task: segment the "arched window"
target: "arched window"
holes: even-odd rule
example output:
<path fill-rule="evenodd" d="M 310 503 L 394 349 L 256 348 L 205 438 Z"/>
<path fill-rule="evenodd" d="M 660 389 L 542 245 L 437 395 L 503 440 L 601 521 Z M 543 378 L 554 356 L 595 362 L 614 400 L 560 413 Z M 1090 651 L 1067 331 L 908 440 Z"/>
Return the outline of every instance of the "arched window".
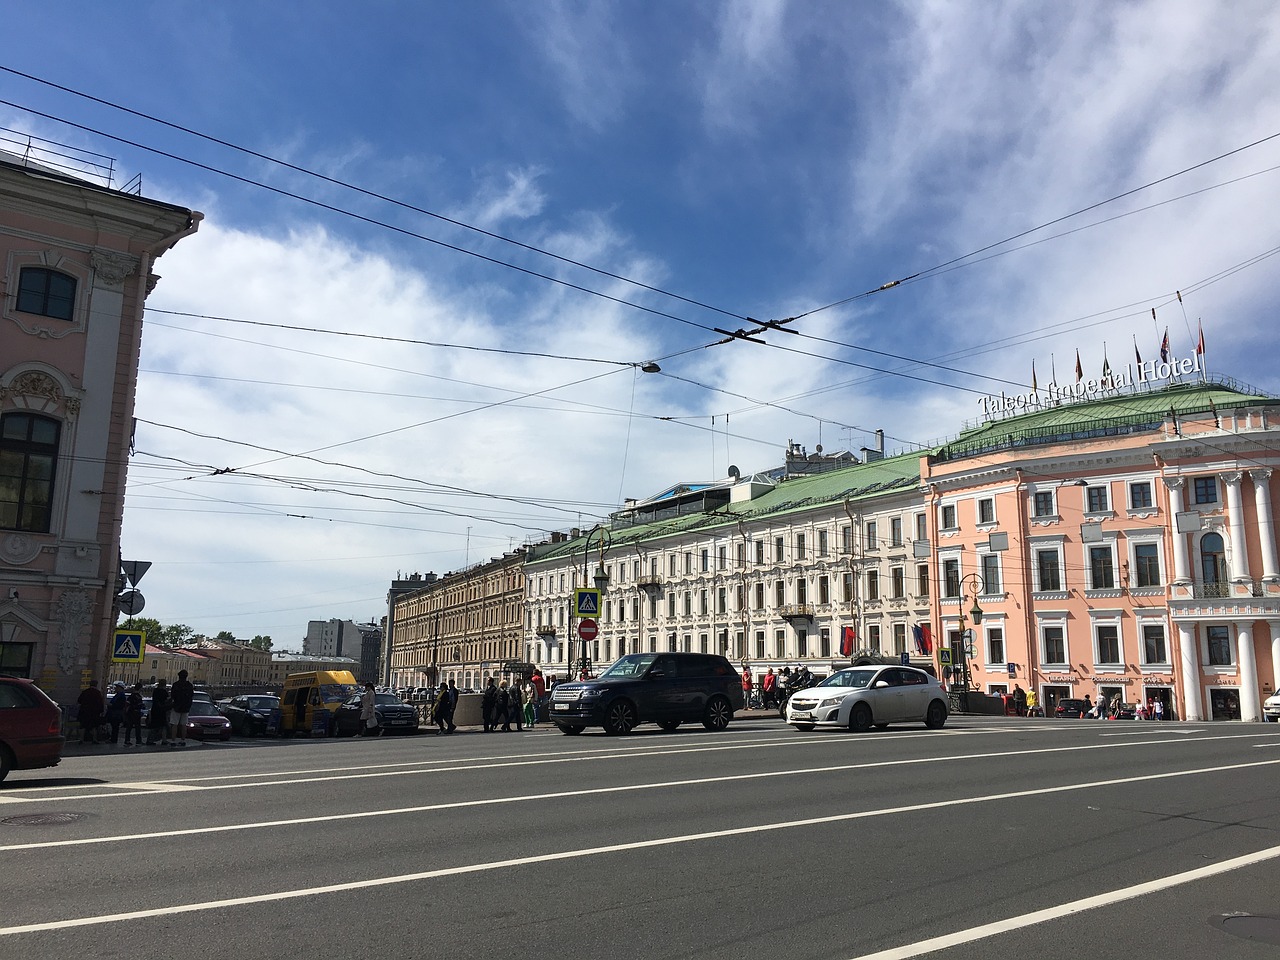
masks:
<path fill-rule="evenodd" d="M 56 420 L 28 413 L 9 413 L 0 418 L 0 529 L 46 532 L 50 529 L 52 496 L 56 472 L 60 425 Z"/>
<path fill-rule="evenodd" d="M 21 270 L 16 308 L 22 312 L 41 315 L 68 321 L 72 320 L 76 291 L 76 279 L 64 273 L 41 267 L 26 267 Z"/>
<path fill-rule="evenodd" d="M 1206 596 L 1227 596 L 1227 572 L 1223 539 L 1218 533 L 1208 533 L 1200 540 L 1201 570 Z"/>

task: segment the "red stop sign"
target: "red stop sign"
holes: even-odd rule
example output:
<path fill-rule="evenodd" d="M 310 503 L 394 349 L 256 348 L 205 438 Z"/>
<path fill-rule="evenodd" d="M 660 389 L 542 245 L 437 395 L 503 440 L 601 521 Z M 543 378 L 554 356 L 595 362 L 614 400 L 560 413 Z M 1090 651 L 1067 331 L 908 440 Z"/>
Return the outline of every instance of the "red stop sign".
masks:
<path fill-rule="evenodd" d="M 592 640 L 596 638 L 598 634 L 598 624 L 596 620 L 588 618 L 580 621 L 577 628 L 579 637 L 584 640 Z"/>

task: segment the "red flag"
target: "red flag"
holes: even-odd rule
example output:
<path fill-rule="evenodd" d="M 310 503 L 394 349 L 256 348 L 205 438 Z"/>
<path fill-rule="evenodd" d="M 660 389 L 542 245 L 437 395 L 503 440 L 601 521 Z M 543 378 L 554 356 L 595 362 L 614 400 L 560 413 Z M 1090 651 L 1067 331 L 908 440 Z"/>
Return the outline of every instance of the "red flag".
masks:
<path fill-rule="evenodd" d="M 1198 320 L 1198 340 L 1195 351 L 1198 356 L 1202 356 L 1205 352 L 1205 342 L 1203 333 L 1202 324 Z"/>
<path fill-rule="evenodd" d="M 927 655 L 932 655 L 931 628 L 929 624 L 921 624 L 921 635 L 923 647 L 923 652 Z"/>
<path fill-rule="evenodd" d="M 840 651 L 843 656 L 849 656 L 853 653 L 856 636 L 856 629 L 852 626 L 844 626 L 842 630 Z"/>
<path fill-rule="evenodd" d="M 1077 383 L 1081 381 L 1083 377 L 1083 372 L 1079 353 L 1077 348 L 1076 353 L 1076 364 L 1075 371 Z"/>

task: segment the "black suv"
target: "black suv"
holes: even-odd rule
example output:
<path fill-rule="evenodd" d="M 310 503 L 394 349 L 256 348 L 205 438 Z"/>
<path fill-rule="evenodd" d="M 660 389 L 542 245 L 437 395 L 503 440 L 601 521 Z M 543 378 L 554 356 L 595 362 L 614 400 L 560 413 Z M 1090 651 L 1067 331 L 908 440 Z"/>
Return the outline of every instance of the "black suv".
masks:
<path fill-rule="evenodd" d="M 577 735 L 589 726 L 602 726 L 608 734 L 625 735 L 639 723 L 653 721 L 669 732 L 684 722 L 700 721 L 708 730 L 724 730 L 744 701 L 740 676 L 724 656 L 692 653 L 667 652 L 630 654 L 619 658 L 598 679 L 558 684 L 551 693 L 550 718 L 564 734 Z"/>

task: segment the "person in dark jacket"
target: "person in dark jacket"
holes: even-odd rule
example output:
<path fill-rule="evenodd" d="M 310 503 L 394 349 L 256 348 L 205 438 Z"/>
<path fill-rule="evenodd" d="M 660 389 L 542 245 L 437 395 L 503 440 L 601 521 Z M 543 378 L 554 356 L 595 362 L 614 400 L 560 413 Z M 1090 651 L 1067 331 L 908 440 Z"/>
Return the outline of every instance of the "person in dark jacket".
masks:
<path fill-rule="evenodd" d="M 498 691 L 494 678 L 490 675 L 482 697 L 482 716 L 484 732 L 492 732 L 496 725 L 496 713 L 498 697 Z"/>
<path fill-rule="evenodd" d="M 146 744 L 168 746 L 168 715 L 170 694 L 166 679 L 160 678 L 153 690 L 151 707 L 148 717 L 149 736 Z"/>
<path fill-rule="evenodd" d="M 102 720 L 105 704 L 103 696 L 97 685 L 97 679 L 91 679 L 87 688 L 81 692 L 77 700 L 78 708 L 77 718 L 81 727 L 81 743 L 97 743 L 97 729 Z"/>
<path fill-rule="evenodd" d="M 128 696 L 124 682 L 116 681 L 112 687 L 112 694 L 107 704 L 105 717 L 111 728 L 110 742 L 114 745 L 118 743 L 120 729 L 124 722 Z"/>
<path fill-rule="evenodd" d="M 188 716 L 194 697 L 194 688 L 188 679 L 188 672 L 180 669 L 177 680 L 170 689 L 169 714 L 169 733 L 171 744 L 185 747 Z"/>
<path fill-rule="evenodd" d="M 451 710 L 450 703 L 450 696 L 447 684 L 442 682 L 439 686 L 432 709 L 431 718 L 437 727 L 436 735 L 444 734 L 449 732 L 449 718 Z"/>
<path fill-rule="evenodd" d="M 448 683 L 448 702 L 447 725 L 447 733 L 451 733 L 455 732 L 457 728 L 454 722 L 454 715 L 457 707 L 459 692 L 454 681 L 450 680 Z"/>
<path fill-rule="evenodd" d="M 124 746 L 143 745 L 141 724 L 143 704 L 142 688 L 140 683 L 136 683 L 128 693 L 124 716 Z"/>
<path fill-rule="evenodd" d="M 509 689 L 509 699 L 507 715 L 507 724 L 504 729 L 510 730 L 510 721 L 514 719 L 517 732 L 523 732 L 523 703 L 522 686 L 519 681 L 513 681 Z"/>
<path fill-rule="evenodd" d="M 510 696 L 507 682 L 504 680 L 499 684 L 494 715 L 494 726 L 496 727 L 498 721 L 503 722 L 499 732 L 511 732 L 509 711 L 510 705 Z"/>

